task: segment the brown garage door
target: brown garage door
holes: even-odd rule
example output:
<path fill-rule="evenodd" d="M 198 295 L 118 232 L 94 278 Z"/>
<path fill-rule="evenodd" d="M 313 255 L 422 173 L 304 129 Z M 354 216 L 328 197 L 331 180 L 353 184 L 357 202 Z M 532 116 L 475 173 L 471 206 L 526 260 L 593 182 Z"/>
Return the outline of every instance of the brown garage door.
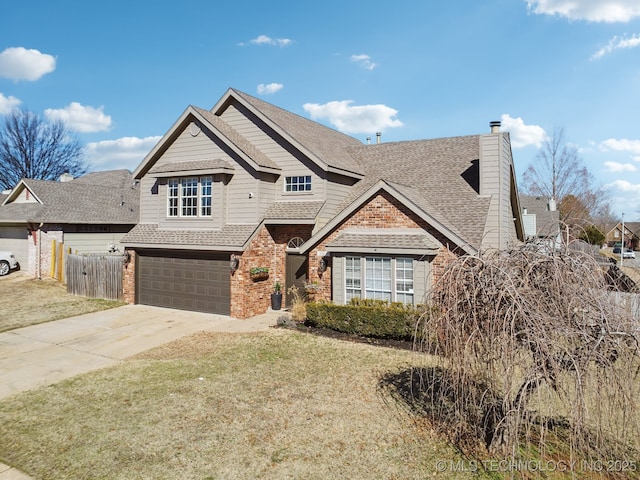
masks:
<path fill-rule="evenodd" d="M 161 251 L 138 251 L 137 268 L 136 295 L 137 303 L 185 310 L 230 315 L 230 277 L 228 255 L 205 253 L 192 253 Z"/>

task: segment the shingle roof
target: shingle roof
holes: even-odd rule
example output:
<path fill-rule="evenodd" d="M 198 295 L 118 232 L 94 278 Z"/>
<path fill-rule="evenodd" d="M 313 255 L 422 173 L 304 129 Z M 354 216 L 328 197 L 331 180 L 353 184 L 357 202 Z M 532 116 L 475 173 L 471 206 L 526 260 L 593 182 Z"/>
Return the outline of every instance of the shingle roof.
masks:
<path fill-rule="evenodd" d="M 490 197 L 479 197 L 479 135 L 436 139 L 385 143 L 348 148 L 349 153 L 359 161 L 366 173 L 365 178 L 353 187 L 341 207 L 346 207 L 380 179 L 384 180 L 400 189 L 404 188 L 403 193 L 425 212 L 438 219 L 453 232 L 459 232 L 463 239 L 476 248 L 480 245 L 482 238 L 490 201 Z"/>
<path fill-rule="evenodd" d="M 260 166 L 270 168 L 279 169 L 279 166 L 247 140 L 234 129 L 220 118 L 209 111 L 194 106 L 193 108 L 225 136 L 230 141 L 252 159 Z"/>
<path fill-rule="evenodd" d="M 125 170 L 95 172 L 68 182 L 24 179 L 24 183 L 42 203 L 10 203 L 0 207 L 0 221 L 14 221 L 75 224 L 134 224 L 138 222 L 139 214 L 139 189 L 134 185 L 131 173 Z"/>
<path fill-rule="evenodd" d="M 148 174 L 169 173 L 183 171 L 211 170 L 220 169 L 224 169 L 233 170 L 233 166 L 226 161 L 221 159 L 213 159 L 209 160 L 168 163 L 161 165 L 155 165 L 149 170 Z"/>
<path fill-rule="evenodd" d="M 233 92 L 260 112 L 290 137 L 329 166 L 359 174 L 364 173 L 360 164 L 353 159 L 346 149 L 348 147 L 362 145 L 360 141 L 342 133 L 264 101 L 240 91 L 231 89 Z"/>
<path fill-rule="evenodd" d="M 221 247 L 228 249 L 240 249 L 255 231 L 258 225 L 226 225 L 221 229 L 184 230 L 180 229 L 159 229 L 158 224 L 138 224 L 124 236 L 121 242 L 130 245 L 136 245 L 153 246 L 165 248 L 191 248 L 200 246 L 204 248 Z"/>
<path fill-rule="evenodd" d="M 376 231 L 367 230 L 363 229 L 362 231 L 352 231 L 346 230 L 342 232 L 333 240 L 327 244 L 327 249 L 345 249 L 364 248 L 368 249 L 381 248 L 383 249 L 390 248 L 397 250 L 417 250 L 423 252 L 431 250 L 435 252 L 440 247 L 425 233 L 419 229 L 404 229 L 401 231 L 385 231 L 385 229 L 380 229 Z"/>
<path fill-rule="evenodd" d="M 282 201 L 280 202 L 276 202 L 269 206 L 264 215 L 265 219 L 294 220 L 314 220 L 325 202 L 323 201 Z"/>
<path fill-rule="evenodd" d="M 528 214 L 536 214 L 536 236 L 554 235 L 558 233 L 559 229 L 559 211 L 556 210 L 550 211 L 548 206 L 549 204 L 549 197 L 520 195 L 520 205 L 522 209 L 526 209 Z"/>

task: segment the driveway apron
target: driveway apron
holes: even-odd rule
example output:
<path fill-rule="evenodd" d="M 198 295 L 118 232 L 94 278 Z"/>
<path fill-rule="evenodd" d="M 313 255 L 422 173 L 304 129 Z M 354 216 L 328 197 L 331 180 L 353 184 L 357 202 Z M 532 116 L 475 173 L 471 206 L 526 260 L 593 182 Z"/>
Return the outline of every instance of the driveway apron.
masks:
<path fill-rule="evenodd" d="M 230 317 L 141 305 L 129 305 L 116 308 L 8 331 L 0 334 L 0 399 L 27 390 L 55 383 L 79 374 L 114 364 L 128 357 L 149 349 L 200 331 L 235 332 L 247 332 L 265 330 L 276 324 L 277 318 L 283 312 L 272 312 L 245 320 L 234 319 Z"/>

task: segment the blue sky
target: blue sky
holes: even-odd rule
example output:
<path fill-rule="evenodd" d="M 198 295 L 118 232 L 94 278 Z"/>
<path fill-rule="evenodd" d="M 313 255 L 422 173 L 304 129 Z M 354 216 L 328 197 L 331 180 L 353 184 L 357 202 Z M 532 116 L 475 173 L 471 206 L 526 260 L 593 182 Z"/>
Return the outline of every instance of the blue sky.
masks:
<path fill-rule="evenodd" d="M 542 140 L 557 127 L 564 128 L 566 140 L 576 146 L 586 166 L 611 196 L 613 212 L 640 222 L 640 0 L 464 0 L 434 1 L 326 0 L 322 2 L 236 0 L 232 2 L 193 0 L 186 2 L 114 0 L 107 2 L 0 0 L 0 117 L 15 108 L 33 111 L 45 118 L 63 118 L 86 146 L 87 157 L 94 170 L 125 168 L 133 170 L 189 104 L 210 109 L 230 86 L 347 133 L 363 141 L 381 130 L 383 142 L 486 133 L 492 120 L 502 120 L 502 129 L 510 131 L 518 179 L 533 160 Z"/>

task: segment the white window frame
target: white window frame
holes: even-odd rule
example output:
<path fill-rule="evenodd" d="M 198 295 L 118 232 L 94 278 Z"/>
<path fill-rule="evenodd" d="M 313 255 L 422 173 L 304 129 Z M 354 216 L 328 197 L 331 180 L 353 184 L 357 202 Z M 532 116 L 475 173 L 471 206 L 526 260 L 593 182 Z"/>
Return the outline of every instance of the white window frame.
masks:
<path fill-rule="evenodd" d="M 311 175 L 301 175 L 299 176 L 289 176 L 285 177 L 284 190 L 287 193 L 297 193 L 312 192 L 312 179 Z"/>
<path fill-rule="evenodd" d="M 196 177 L 192 177 L 169 178 L 167 181 L 167 218 L 208 218 L 212 216 L 213 176 Z"/>
<path fill-rule="evenodd" d="M 345 256 L 344 267 L 344 293 L 345 303 L 349 303 L 352 298 L 376 299 L 413 305 L 415 301 L 414 292 L 414 277 L 415 271 L 413 257 L 355 256 Z"/>

